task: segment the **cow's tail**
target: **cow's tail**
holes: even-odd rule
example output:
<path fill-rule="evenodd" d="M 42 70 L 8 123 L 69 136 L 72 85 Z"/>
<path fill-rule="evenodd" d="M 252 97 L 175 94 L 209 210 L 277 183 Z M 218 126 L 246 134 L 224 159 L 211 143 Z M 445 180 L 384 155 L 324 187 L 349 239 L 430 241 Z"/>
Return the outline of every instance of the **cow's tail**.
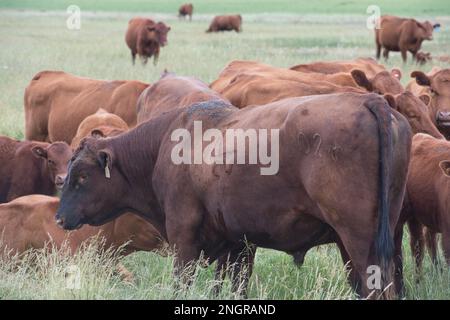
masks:
<path fill-rule="evenodd" d="M 391 277 L 390 267 L 394 252 L 394 244 L 390 229 L 390 203 L 389 194 L 393 153 L 392 130 L 391 124 L 392 120 L 392 116 L 391 109 L 385 100 L 380 97 L 375 97 L 366 102 L 365 106 L 376 118 L 378 128 L 379 144 L 379 181 L 378 204 L 378 227 L 375 242 L 375 248 L 382 274 L 382 278 L 389 281 Z M 385 286 L 388 284 L 383 281 Z"/>

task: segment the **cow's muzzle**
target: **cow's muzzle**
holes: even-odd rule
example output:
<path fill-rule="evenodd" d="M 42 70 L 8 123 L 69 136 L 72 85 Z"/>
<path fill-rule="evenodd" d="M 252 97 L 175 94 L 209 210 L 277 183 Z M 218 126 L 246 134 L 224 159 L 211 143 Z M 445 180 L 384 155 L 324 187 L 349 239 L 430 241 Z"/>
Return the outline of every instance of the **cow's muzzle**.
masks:
<path fill-rule="evenodd" d="M 438 111 L 436 117 L 436 122 L 438 126 L 443 126 L 445 127 L 450 126 L 450 112 L 444 111 Z"/>
<path fill-rule="evenodd" d="M 64 184 L 67 174 L 58 174 L 57 176 L 56 174 L 55 180 L 55 184 L 57 188 L 57 189 L 61 190 Z"/>

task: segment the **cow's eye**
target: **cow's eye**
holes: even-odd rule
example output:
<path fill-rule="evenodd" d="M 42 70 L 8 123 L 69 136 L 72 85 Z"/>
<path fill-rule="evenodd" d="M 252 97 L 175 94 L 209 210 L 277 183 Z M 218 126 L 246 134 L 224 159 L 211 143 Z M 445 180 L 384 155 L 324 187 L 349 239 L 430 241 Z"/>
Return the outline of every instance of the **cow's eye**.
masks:
<path fill-rule="evenodd" d="M 86 183 L 87 179 L 88 178 L 86 174 L 81 174 L 78 178 L 78 184 L 82 184 Z"/>

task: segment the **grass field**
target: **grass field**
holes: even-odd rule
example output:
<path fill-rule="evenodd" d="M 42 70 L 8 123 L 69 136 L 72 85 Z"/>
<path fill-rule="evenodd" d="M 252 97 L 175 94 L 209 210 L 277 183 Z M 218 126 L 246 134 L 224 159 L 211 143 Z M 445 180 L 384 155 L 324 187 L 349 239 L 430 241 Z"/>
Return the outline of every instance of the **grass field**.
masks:
<path fill-rule="evenodd" d="M 443 25 L 433 42 L 424 42 L 423 51 L 430 51 L 435 55 L 448 54 L 450 47 L 450 8 L 446 0 L 428 1 L 291 1 L 285 0 L 213 1 L 204 0 L 194 1 L 196 8 L 193 23 L 176 20 L 176 10 L 180 2 L 172 0 L 145 1 L 131 0 L 126 1 L 48 0 L 40 1 L 24 0 L 0 1 L 0 134 L 23 139 L 23 90 L 36 72 L 47 69 L 62 70 L 81 76 L 104 79 L 136 79 L 148 82 L 155 82 L 164 69 L 184 75 L 196 76 L 206 82 L 214 80 L 222 68 L 232 59 L 251 59 L 282 67 L 315 60 L 339 60 L 374 55 L 373 31 L 366 29 L 366 6 L 375 2 L 381 6 L 382 12 L 436 19 Z M 135 284 L 126 284 L 112 272 L 118 257 L 108 254 L 96 255 L 93 248 L 88 248 L 77 256 L 69 257 L 55 253 L 32 252 L 25 262 L 13 267 L 13 261 L 0 262 L 0 298 L 22 299 L 27 298 L 107 298 L 113 299 L 210 298 L 213 281 L 213 268 L 199 268 L 195 283 L 190 289 L 182 292 L 174 292 L 171 274 L 173 259 L 161 257 L 153 253 L 139 253 L 125 258 L 124 263 L 136 276 Z M 255 271 L 250 284 L 250 299 L 350 299 L 355 297 L 346 282 L 344 269 L 339 254 L 334 246 L 321 246 L 308 253 L 303 268 L 296 268 L 288 255 L 270 250 L 260 250 L 257 255 Z M 153 16 L 166 21 L 171 27 L 168 46 L 162 49 L 158 66 L 137 64 L 132 66 L 129 52 L 124 42 L 124 35 L 128 19 L 135 14 Z M 450 299 L 450 272 L 433 269 L 427 256 L 425 263 L 425 275 L 418 285 L 415 280 L 411 256 L 405 239 L 405 279 L 408 299 Z M 243 13 L 243 33 L 208 34 L 204 32 L 213 13 L 236 12 Z M 82 284 L 81 290 L 66 290 L 64 283 L 64 268 L 71 264 L 80 265 Z M 70 4 L 78 4 L 82 10 L 82 30 L 67 30 L 65 8 Z M 420 68 L 410 62 L 403 66 L 398 53 L 393 53 L 387 67 L 401 66 L 404 74 L 403 83 L 409 82 L 409 73 L 416 69 L 428 70 L 431 66 Z M 220 298 L 235 299 L 227 283 Z"/>

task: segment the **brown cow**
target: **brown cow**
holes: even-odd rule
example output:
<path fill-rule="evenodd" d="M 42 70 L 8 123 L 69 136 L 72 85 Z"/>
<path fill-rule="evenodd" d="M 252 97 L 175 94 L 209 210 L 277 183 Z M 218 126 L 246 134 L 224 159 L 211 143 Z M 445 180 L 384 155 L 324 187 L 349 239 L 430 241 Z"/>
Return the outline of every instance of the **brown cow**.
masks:
<path fill-rule="evenodd" d="M 423 22 L 419 22 L 414 19 L 403 18 L 385 15 L 380 18 L 380 28 L 375 28 L 376 56 L 378 60 L 380 57 L 382 47 L 383 49 L 383 57 L 388 60 L 389 51 L 400 51 L 404 62 L 407 60 L 407 53 L 408 51 L 412 53 L 414 60 L 416 55 L 419 51 L 424 40 L 433 40 L 433 30 L 441 25 L 439 24 L 432 24 L 428 21 Z"/>
<path fill-rule="evenodd" d="M 60 188 L 64 182 L 65 177 L 67 173 L 67 164 L 72 155 L 71 149 L 65 142 L 57 142 L 50 144 L 41 142 L 23 141 L 18 141 L 1 135 L 0 140 L 0 203 L 7 202 L 24 195 L 33 194 L 38 194 L 53 195 L 57 192 L 56 187 Z"/>
<path fill-rule="evenodd" d="M 72 252 L 76 251 L 83 242 L 98 234 L 105 238 L 105 248 L 113 247 L 118 248 L 123 246 L 122 254 L 127 255 L 136 251 L 152 251 L 164 248 L 164 242 L 152 225 L 139 216 L 128 213 L 100 227 L 85 226 L 79 230 L 69 233 L 57 226 L 54 219 L 55 214 L 59 205 L 59 198 L 42 195 L 28 195 L 16 199 L 8 203 L 0 204 L 0 233 L 2 237 L 1 246 L 19 254 L 29 249 L 53 248 L 51 247 L 61 248 L 65 241 Z"/>
<path fill-rule="evenodd" d="M 193 7 L 193 6 L 191 3 L 187 3 L 180 6 L 179 11 L 178 17 L 181 18 L 181 17 L 186 18 L 184 17 L 189 16 L 189 20 L 192 21 Z"/>
<path fill-rule="evenodd" d="M 405 201 L 404 209 L 401 216 L 401 222 L 407 221 L 410 228 L 411 238 L 411 250 L 415 258 L 417 270 L 420 272 L 423 255 L 423 226 L 427 227 L 428 231 L 434 238 L 430 244 L 433 262 L 437 261 L 436 247 L 434 244 L 436 233 L 442 233 L 442 247 L 447 264 L 450 266 L 450 209 L 448 200 L 449 196 L 450 178 L 450 142 L 445 140 L 437 139 L 425 134 L 418 134 L 414 136 L 412 144 L 410 168 L 408 175 L 407 186 L 407 194 Z"/>
<path fill-rule="evenodd" d="M 159 57 L 160 47 L 164 47 L 167 43 L 167 35 L 171 28 L 162 22 L 157 23 L 150 19 L 142 18 L 134 18 L 129 21 L 125 39 L 127 45 L 131 51 L 133 66 L 135 63 L 136 55 L 139 55 L 144 65 L 147 63 L 148 58 L 154 56 L 154 65 L 156 65 Z"/>
<path fill-rule="evenodd" d="M 210 89 L 208 85 L 197 79 L 191 77 L 179 76 L 172 73 L 164 73 L 159 81 L 148 87 L 141 95 L 137 103 L 137 121 L 139 124 L 176 108 L 184 108 L 189 106 L 194 103 L 212 100 L 222 100 L 223 98 L 216 92 Z"/>
<path fill-rule="evenodd" d="M 391 94 L 384 95 L 390 106 L 406 117 L 412 129 L 412 133 L 426 133 L 438 139 L 446 139 L 440 132 L 431 118 L 428 108 L 431 99 L 429 95 L 422 95 L 418 98 L 410 92 L 406 91 L 397 95 L 389 95 Z"/>
<path fill-rule="evenodd" d="M 357 85 L 366 89 L 367 91 L 382 94 L 390 93 L 391 94 L 398 94 L 404 91 L 403 87 L 400 82 L 402 75 L 401 71 L 397 68 L 393 68 L 391 71 L 387 71 L 383 65 L 379 64 L 372 58 L 359 58 L 354 60 L 346 61 L 313 62 L 308 64 L 295 65 L 289 69 L 307 74 L 320 73 L 331 75 L 331 74 L 346 73 L 350 74 Z M 330 80 L 326 80 L 338 84 L 343 85 Z"/>
<path fill-rule="evenodd" d="M 35 75 L 25 91 L 24 101 L 25 117 L 25 136 L 27 140 L 48 141 L 46 142 L 63 141 L 70 144 L 77 131 L 79 124 L 88 116 L 96 112 L 100 108 L 115 114 L 121 118 L 131 127 L 136 126 L 136 112 L 135 108 L 139 95 L 149 85 L 138 81 L 106 81 L 77 77 L 70 74 L 58 71 L 43 71 Z"/>
<path fill-rule="evenodd" d="M 448 139 L 450 138 L 450 69 L 445 69 L 435 68 L 428 75 L 421 71 L 415 71 L 411 73 L 411 77 L 415 78 L 415 83 L 410 83 L 407 87 L 407 89 L 414 93 L 416 96 L 426 94 L 431 95 L 431 101 L 429 105 L 430 117 L 431 115 L 433 121 L 444 136 Z"/>
<path fill-rule="evenodd" d="M 218 78 L 210 86 L 220 93 L 235 106 L 242 108 L 252 105 L 260 105 L 290 97 L 346 92 L 364 93 L 357 85 L 351 86 L 340 85 L 337 79 L 342 73 L 332 74 L 327 74 L 295 72 L 286 69 L 278 68 L 252 61 L 232 61 L 221 73 Z M 364 71 L 352 70 L 350 77 L 369 89 L 378 93 L 389 92 L 385 97 L 391 106 L 407 118 L 412 128 L 414 133 L 421 132 L 430 134 L 437 138 L 443 138 L 430 118 L 427 106 L 430 100 L 429 95 L 423 95 L 417 98 L 410 93 L 405 92 L 397 77 L 385 71 L 379 71 L 370 81 L 365 75 Z M 323 77 L 315 77 L 317 75 Z"/>
<path fill-rule="evenodd" d="M 332 93 L 349 92 L 364 93 L 363 90 L 351 87 L 344 87 L 323 81 L 314 81 L 304 82 L 279 79 L 255 75 L 241 74 L 234 78 L 230 84 L 223 90 L 219 92 L 222 96 L 230 101 L 235 107 L 242 108 L 253 105 L 261 105 L 291 97 L 297 97 Z"/>
<path fill-rule="evenodd" d="M 241 15 L 222 15 L 220 16 L 215 16 L 212 21 L 209 27 L 206 31 L 208 33 L 212 32 L 227 31 L 231 31 L 233 30 L 237 32 L 241 32 L 242 30 L 242 19 Z"/>
<path fill-rule="evenodd" d="M 75 150 L 79 145 L 82 139 L 94 133 L 102 137 L 114 136 L 121 133 L 125 132 L 129 129 L 128 125 L 122 119 L 116 115 L 108 112 L 101 108 L 94 114 L 87 117 L 81 122 L 79 126 L 76 134 L 71 143 L 71 147 Z"/>
<path fill-rule="evenodd" d="M 220 93 L 224 91 L 227 86 L 232 85 L 234 81 L 245 73 L 247 75 L 255 75 L 262 76 L 270 80 L 275 79 L 297 81 L 312 85 L 311 82 L 316 81 L 327 82 L 338 86 L 342 86 L 358 88 L 363 88 L 369 92 L 384 94 L 388 93 L 393 94 L 398 94 L 404 91 L 404 89 L 400 82 L 401 74 L 400 70 L 394 69 L 390 72 L 381 69 L 372 76 L 372 72 L 367 73 L 359 69 L 352 69 L 351 73 L 343 72 L 334 73 L 328 72 L 318 73 L 320 72 L 308 72 L 306 73 L 283 68 L 279 68 L 253 61 L 231 61 L 222 71 L 219 75 L 218 79 L 211 83 L 210 87 Z"/>
<path fill-rule="evenodd" d="M 138 119 L 138 123 L 142 123 L 149 120 L 157 117 L 165 113 L 178 108 L 186 108 L 196 103 L 209 101 L 211 103 L 230 104 L 227 100 L 223 99 L 218 93 L 212 90 L 203 82 L 195 78 L 182 76 L 178 76 L 173 73 L 165 72 L 158 81 L 144 91 L 140 96 L 137 107 Z M 247 284 L 251 274 L 256 248 L 250 243 L 243 254 L 241 248 L 233 250 L 221 256 L 218 260 L 215 275 L 217 281 L 214 287 L 214 293 L 217 294 L 221 288 L 225 275 L 230 274 L 232 281 L 232 286 L 235 291 L 239 290 L 243 297 L 246 297 L 246 285 L 242 289 L 242 283 Z M 245 274 L 241 276 L 237 276 L 242 264 L 246 264 Z M 229 261 L 239 262 L 230 266 Z"/>
<path fill-rule="evenodd" d="M 202 252 L 211 262 L 226 253 L 246 246 L 246 240 L 258 246 L 294 253 L 304 251 L 320 243 L 337 241 L 345 262 L 351 265 L 350 281 L 361 296 L 368 296 L 372 290 L 366 286 L 368 265 L 381 266 L 382 289 L 392 280 L 391 266 L 393 250 L 391 233 L 397 222 L 402 204 L 408 167 L 411 138 L 410 128 L 405 118 L 391 108 L 381 96 L 373 94 L 346 93 L 285 99 L 271 104 L 240 109 L 213 101 L 198 103 L 186 109 L 176 109 L 146 122 L 124 134 L 109 139 L 88 139 L 76 154 L 69 171 L 68 182 L 64 186 L 56 219 L 64 229 L 75 229 L 85 224 L 100 225 L 130 209 L 148 218 L 152 223 L 177 251 L 175 270 L 177 274 L 190 262 L 199 258 Z M 181 140 L 174 139 L 174 133 L 193 137 L 194 127 L 198 128 L 200 122 L 203 129 L 219 129 L 218 140 L 226 129 L 268 129 L 272 138 L 254 141 L 256 147 L 269 144 L 276 163 L 256 160 L 257 164 L 220 164 L 220 158 L 231 151 L 214 150 L 220 157 L 211 163 L 209 155 L 201 164 L 191 165 L 192 155 L 186 154 L 187 160 L 177 165 Z M 248 159 L 250 150 L 245 148 L 244 159 Z M 383 297 L 389 297 L 392 290 L 386 290 Z"/>
<path fill-rule="evenodd" d="M 350 73 L 353 69 L 357 69 L 361 70 L 369 77 L 374 77 L 378 73 L 386 70 L 384 66 L 378 63 L 375 59 L 371 58 L 359 58 L 352 60 L 328 61 L 320 61 L 303 64 L 296 65 L 290 68 L 292 70 L 304 73 L 317 73 L 332 74 L 344 72 L 345 73 Z"/>

